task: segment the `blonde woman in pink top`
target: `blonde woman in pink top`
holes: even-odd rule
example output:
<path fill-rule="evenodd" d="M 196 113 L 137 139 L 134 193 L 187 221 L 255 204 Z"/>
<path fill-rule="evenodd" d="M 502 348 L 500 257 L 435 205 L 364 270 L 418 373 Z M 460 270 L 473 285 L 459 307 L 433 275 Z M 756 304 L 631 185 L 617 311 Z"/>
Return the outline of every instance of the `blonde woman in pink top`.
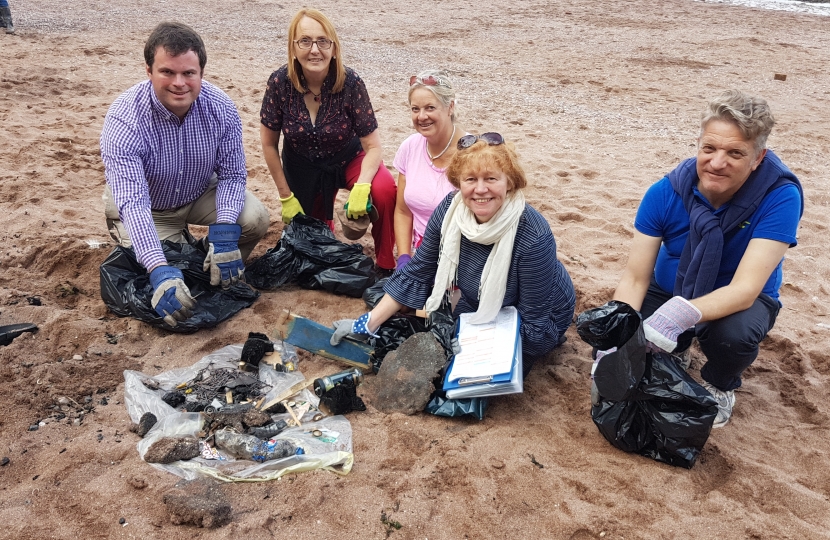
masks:
<path fill-rule="evenodd" d="M 394 230 L 398 257 L 396 268 L 401 268 L 408 263 L 414 251 L 420 244 L 428 221 L 434 209 L 454 187 L 447 180 L 445 170 L 457 150 L 457 142 L 466 132 L 455 124 L 455 91 L 446 72 L 438 70 L 426 70 L 411 78 L 408 96 L 413 126 L 417 132 L 403 142 L 397 152 L 393 163 L 398 172 L 398 185 L 397 200 L 394 215 Z"/>

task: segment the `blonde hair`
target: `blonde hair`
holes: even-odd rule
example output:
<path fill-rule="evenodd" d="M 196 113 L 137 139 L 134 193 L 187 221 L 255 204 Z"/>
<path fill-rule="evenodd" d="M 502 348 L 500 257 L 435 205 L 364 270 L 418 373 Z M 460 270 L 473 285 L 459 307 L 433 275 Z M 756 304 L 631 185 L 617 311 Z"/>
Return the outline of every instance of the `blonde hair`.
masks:
<path fill-rule="evenodd" d="M 491 146 L 485 141 L 479 140 L 470 147 L 458 150 L 452 159 L 446 171 L 447 178 L 456 189 L 460 189 L 461 181 L 471 173 L 498 170 L 506 175 L 508 182 L 508 192 L 526 187 L 527 181 L 525 173 L 519 162 L 518 156 L 512 143 L 506 142 L 500 145 Z"/>
<path fill-rule="evenodd" d="M 442 103 L 444 107 L 449 108 L 456 102 L 456 95 L 451 81 L 447 73 L 443 70 L 431 69 L 427 69 L 417 74 L 416 81 L 410 87 L 408 93 L 408 100 L 411 105 L 411 98 L 413 91 L 419 88 L 423 88 L 429 90 Z M 421 82 L 431 76 L 436 79 L 439 83 L 438 85 L 426 85 Z M 454 109 L 450 117 L 453 124 L 456 120 L 456 114 Z"/>
<path fill-rule="evenodd" d="M 332 58 L 336 71 L 336 77 L 331 92 L 336 93 L 340 92 L 343 88 L 346 76 L 345 68 L 340 50 L 341 46 L 335 28 L 329 19 L 321 11 L 310 8 L 303 8 L 296 13 L 289 24 L 288 35 L 288 76 L 297 91 L 303 93 L 307 90 L 300 82 L 300 76 L 302 72 L 302 67 L 292 52 L 297 38 L 298 28 L 301 20 L 306 17 L 316 21 L 322 26 L 327 36 L 332 42 Z"/>

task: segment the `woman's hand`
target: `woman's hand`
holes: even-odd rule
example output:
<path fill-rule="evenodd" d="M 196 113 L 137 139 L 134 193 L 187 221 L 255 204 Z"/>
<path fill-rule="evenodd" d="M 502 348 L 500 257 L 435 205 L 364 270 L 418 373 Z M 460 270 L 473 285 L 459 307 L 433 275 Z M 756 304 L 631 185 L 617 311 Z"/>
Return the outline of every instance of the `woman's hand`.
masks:
<path fill-rule="evenodd" d="M 304 214 L 303 208 L 292 192 L 291 192 L 288 198 L 279 198 L 282 205 L 282 219 L 285 224 L 289 224 L 294 217 L 298 214 Z"/>
<path fill-rule="evenodd" d="M 369 197 L 371 189 L 371 183 L 357 183 L 352 186 L 348 202 L 347 217 L 350 219 L 357 219 L 369 213 L 367 209 L 369 201 Z"/>
<path fill-rule="evenodd" d="M 369 330 L 369 326 L 371 317 L 371 312 L 367 312 L 355 320 L 349 319 L 336 320 L 333 325 L 334 329 L 334 333 L 330 339 L 330 344 L 334 346 L 338 345 L 345 337 L 350 336 L 357 338 L 363 338 L 367 336 L 377 336 L 374 332 Z"/>

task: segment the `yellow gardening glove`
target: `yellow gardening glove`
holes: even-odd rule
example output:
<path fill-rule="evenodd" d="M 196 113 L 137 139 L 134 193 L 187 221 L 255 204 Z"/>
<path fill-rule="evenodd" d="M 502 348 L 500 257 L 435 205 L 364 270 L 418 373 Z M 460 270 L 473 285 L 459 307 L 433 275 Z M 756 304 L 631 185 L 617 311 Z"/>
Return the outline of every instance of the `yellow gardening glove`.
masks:
<path fill-rule="evenodd" d="M 298 214 L 304 214 L 303 208 L 292 192 L 287 198 L 280 198 L 282 205 L 282 219 L 285 224 L 287 224 Z"/>
<path fill-rule="evenodd" d="M 348 202 L 347 218 L 352 219 L 356 219 L 367 214 L 367 209 L 371 187 L 371 183 L 357 183 L 352 187 Z"/>

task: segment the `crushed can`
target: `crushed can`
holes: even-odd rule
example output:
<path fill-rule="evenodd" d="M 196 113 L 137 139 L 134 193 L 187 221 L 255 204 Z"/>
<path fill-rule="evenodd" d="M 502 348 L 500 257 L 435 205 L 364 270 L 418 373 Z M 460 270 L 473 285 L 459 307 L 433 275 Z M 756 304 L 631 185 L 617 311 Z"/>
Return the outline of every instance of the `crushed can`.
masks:
<path fill-rule="evenodd" d="M 363 380 L 364 374 L 359 368 L 353 368 L 328 376 L 315 379 L 313 383 L 314 392 L 318 397 L 322 397 L 325 393 L 344 381 L 348 379 L 352 381 L 356 388 Z"/>

